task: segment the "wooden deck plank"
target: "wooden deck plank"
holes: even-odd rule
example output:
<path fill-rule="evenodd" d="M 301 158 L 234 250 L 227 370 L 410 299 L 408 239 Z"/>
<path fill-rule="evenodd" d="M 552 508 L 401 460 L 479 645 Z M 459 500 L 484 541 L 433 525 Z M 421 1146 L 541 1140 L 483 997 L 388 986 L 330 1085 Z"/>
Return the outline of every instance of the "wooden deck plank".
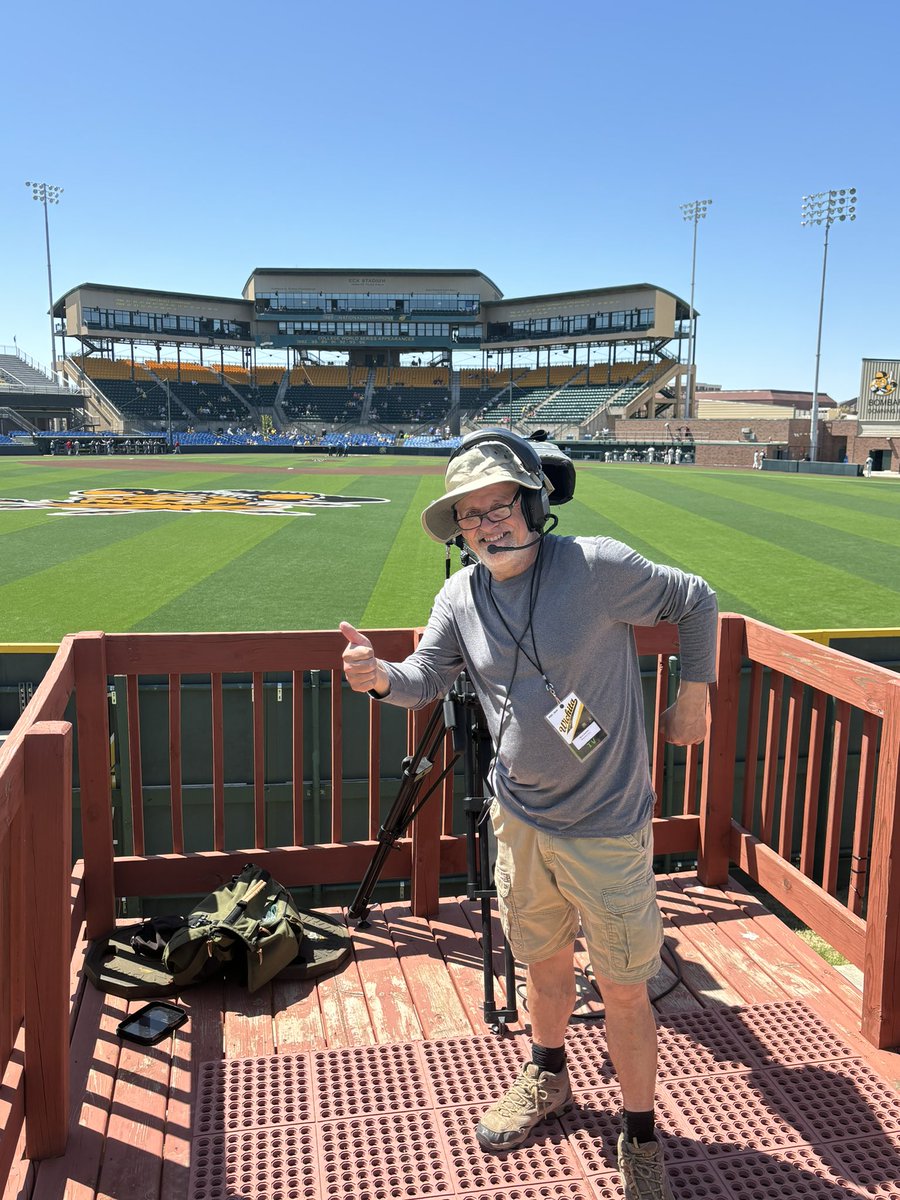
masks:
<path fill-rule="evenodd" d="M 224 1005 L 224 1054 L 227 1059 L 272 1055 L 275 1051 L 275 1041 L 272 1014 L 271 984 L 265 985 L 252 994 L 235 982 L 227 982 L 225 986 Z"/>
<path fill-rule="evenodd" d="M 383 911 L 397 949 L 398 955 L 426 1038 L 433 1039 L 468 1035 L 484 1029 L 470 1020 L 449 976 L 427 921 L 410 914 L 408 905 L 393 904 L 384 906 Z"/>
<path fill-rule="evenodd" d="M 442 900 L 439 914 L 429 922 L 435 941 L 453 981 L 457 993 L 471 1023 L 476 1032 L 487 1032 L 488 1028 L 484 1018 L 485 987 L 481 933 L 472 928 L 462 906 L 467 902 L 465 896 L 452 900 Z M 504 979 L 494 974 L 494 1005 L 499 1008 L 506 1004 Z M 524 1030 L 524 1009 L 517 997 L 519 1019 L 506 1025 L 511 1032 Z M 524 978 L 520 967 L 520 977 Z"/>
<path fill-rule="evenodd" d="M 71 1044 L 71 1111 L 69 1137 L 65 1156 L 39 1163 L 32 1200 L 93 1200 L 104 1155 L 111 1103 L 116 1081 L 121 1045 L 115 1031 L 118 1023 L 127 1014 L 127 1001 L 102 994 L 91 985 L 84 991 Z"/>
<path fill-rule="evenodd" d="M 723 889 L 701 885 L 695 875 L 672 879 L 701 910 L 722 936 L 732 943 L 738 951 L 778 984 L 786 998 L 805 999 L 821 989 L 810 980 L 809 976 L 787 949 L 756 928 L 753 918 Z"/>
<path fill-rule="evenodd" d="M 861 995 L 857 989 L 735 880 L 729 878 L 728 893 L 749 913 L 753 915 L 754 929 L 763 931 L 777 943 L 784 947 L 809 974 L 810 980 L 820 985 L 819 990 L 812 990 L 803 1000 L 842 1036 L 869 1065 L 885 1079 L 900 1089 L 900 1051 L 878 1050 L 861 1036 Z"/>
<path fill-rule="evenodd" d="M 833 968 L 804 941 L 777 917 L 768 910 L 762 902 L 731 876 L 725 892 L 753 922 L 753 930 L 764 934 L 783 949 L 793 961 L 796 969 L 804 973 L 812 986 L 807 996 L 817 995 L 820 990 L 832 993 L 841 1006 L 858 1016 L 861 1002 L 859 990 L 848 980 Z"/>
<path fill-rule="evenodd" d="M 797 968 L 788 954 L 769 944 L 761 952 L 757 945 L 761 937 L 743 911 L 722 889 L 709 888 L 700 884 L 694 872 L 671 876 L 671 883 L 685 894 L 703 915 L 709 935 L 715 937 L 723 948 L 723 956 L 716 965 L 727 975 L 732 964 L 739 973 L 733 984 L 744 995 L 746 1004 L 768 1003 L 805 996 L 809 990 L 802 971 Z"/>
<path fill-rule="evenodd" d="M 366 1001 L 365 991 L 355 958 L 351 958 L 337 974 L 324 976 L 317 981 L 318 1003 L 321 1014 L 326 1043 L 329 1048 L 363 1046 L 376 1044 L 375 1032 Z"/>
<path fill-rule="evenodd" d="M 104 1152 L 97 1189 L 97 1200 L 157 1200 L 160 1191 L 163 1147 L 174 1034 L 154 1046 L 143 1046 L 127 1041 L 122 1043 L 110 1109 Z M 128 1004 L 129 1012 L 133 1012 L 146 1002 L 140 1000 Z"/>
<path fill-rule="evenodd" d="M 660 882 L 659 889 L 660 901 L 679 933 L 701 952 L 711 967 L 715 977 L 724 981 L 728 988 L 737 994 L 739 1003 L 758 1004 L 787 998 L 787 993 L 771 979 L 767 973 L 759 969 L 737 948 L 719 934 L 714 924 L 708 921 L 704 913 L 673 879 L 669 878 Z"/>
<path fill-rule="evenodd" d="M 178 1003 L 188 1014 L 188 1022 L 175 1032 L 164 1134 L 162 1178 L 160 1188 L 160 1200 L 182 1200 L 187 1193 L 190 1161 L 191 1132 L 195 1115 L 196 1080 L 200 1062 L 221 1059 L 224 1047 L 223 984 L 215 979 L 185 991 L 178 999 Z"/>
<path fill-rule="evenodd" d="M 275 980 L 272 986 L 273 1022 L 276 1051 L 281 1054 L 295 1053 L 326 1048 L 326 1040 L 316 981 L 286 981 L 282 982 Z"/>
<path fill-rule="evenodd" d="M 682 984 L 698 1001 L 704 1007 L 741 1004 L 741 996 L 730 984 L 720 978 L 708 958 L 692 941 L 688 935 L 690 926 L 678 927 L 670 917 L 666 897 L 659 895 L 667 944 L 678 966 Z"/>
<path fill-rule="evenodd" d="M 351 935 L 354 955 L 377 1043 L 404 1042 L 422 1039 L 423 1031 L 405 975 L 401 966 L 390 930 L 379 905 L 373 905 L 368 915 L 366 928 L 353 927 Z"/>

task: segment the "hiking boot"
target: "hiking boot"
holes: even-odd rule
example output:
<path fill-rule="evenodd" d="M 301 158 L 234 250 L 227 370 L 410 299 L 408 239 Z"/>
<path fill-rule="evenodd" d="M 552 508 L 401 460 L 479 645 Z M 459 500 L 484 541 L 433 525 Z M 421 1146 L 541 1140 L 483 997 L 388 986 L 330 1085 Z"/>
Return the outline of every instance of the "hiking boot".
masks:
<path fill-rule="evenodd" d="M 628 1142 L 623 1132 L 618 1139 L 618 1163 L 626 1200 L 674 1200 L 666 1176 L 662 1146 L 656 1141 L 640 1143 L 636 1140 Z"/>
<path fill-rule="evenodd" d="M 559 1115 L 572 1107 L 572 1095 L 566 1066 L 558 1073 L 541 1070 L 536 1064 L 529 1062 L 503 1097 L 485 1112 L 476 1129 L 476 1138 L 484 1149 L 495 1152 L 508 1150 L 524 1142 L 535 1125 L 545 1118 Z"/>

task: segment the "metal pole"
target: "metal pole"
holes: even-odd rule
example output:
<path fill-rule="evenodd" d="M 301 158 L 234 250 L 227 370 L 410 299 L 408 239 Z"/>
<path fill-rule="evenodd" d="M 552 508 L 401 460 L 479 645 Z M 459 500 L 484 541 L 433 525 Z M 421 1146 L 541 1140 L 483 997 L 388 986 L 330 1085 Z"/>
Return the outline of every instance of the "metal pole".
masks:
<path fill-rule="evenodd" d="M 49 303 L 49 314 L 51 338 L 51 351 L 50 370 L 52 374 L 56 376 L 56 356 L 55 333 L 53 310 L 53 295 L 49 230 L 48 204 L 52 203 L 57 204 L 64 189 L 56 185 L 51 185 L 45 182 L 31 181 L 26 181 L 25 186 L 31 189 L 33 199 L 42 202 L 44 210 L 45 239 Z"/>
<path fill-rule="evenodd" d="M 712 199 L 694 201 L 680 205 L 683 220 L 693 222 L 690 298 L 687 396 L 685 404 L 685 416 L 691 419 L 694 415 L 696 360 L 696 314 L 694 302 L 695 296 L 696 263 L 699 220 L 705 217 Z"/>
<path fill-rule="evenodd" d="M 688 364 L 689 364 L 688 385 L 685 419 L 693 418 L 694 392 L 694 367 L 696 324 L 696 315 L 694 306 L 696 257 L 697 241 L 697 233 L 699 217 L 698 211 L 695 205 L 693 221 L 692 260 L 690 294 L 690 322 Z"/>
<path fill-rule="evenodd" d="M 822 273 L 818 319 L 814 384 L 812 399 L 810 422 L 810 461 L 817 462 L 818 438 L 818 398 L 821 346 L 827 262 L 830 222 L 826 221 L 825 226 Z"/>
<path fill-rule="evenodd" d="M 49 231 L 48 205 L 45 187 L 42 198 L 44 213 L 46 255 L 48 282 L 49 308 L 49 314 L 51 338 L 51 360 L 50 364 L 51 372 L 55 375 L 56 370 L 55 333 L 53 310 L 53 296 Z"/>

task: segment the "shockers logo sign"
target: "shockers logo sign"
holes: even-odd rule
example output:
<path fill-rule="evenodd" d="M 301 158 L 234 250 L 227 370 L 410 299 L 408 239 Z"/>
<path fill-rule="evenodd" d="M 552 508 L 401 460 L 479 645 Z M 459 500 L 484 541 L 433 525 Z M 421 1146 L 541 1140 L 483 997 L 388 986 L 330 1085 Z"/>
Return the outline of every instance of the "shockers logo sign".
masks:
<path fill-rule="evenodd" d="M 100 488 L 69 492 L 69 499 L 59 500 L 48 499 L 31 500 L 0 497 L 0 511 L 25 510 L 41 510 L 59 514 L 104 515 L 145 512 L 181 512 L 185 513 L 226 512 L 245 513 L 254 515 L 313 516 L 307 509 L 356 507 L 361 505 L 387 503 L 387 498 L 329 495 L 314 492 L 260 491 L 240 489 L 182 491 L 160 490 L 149 488 Z"/>
<path fill-rule="evenodd" d="M 876 396 L 892 396 L 896 389 L 897 385 L 892 372 L 880 370 L 875 372 L 874 378 L 870 386 L 870 391 Z"/>

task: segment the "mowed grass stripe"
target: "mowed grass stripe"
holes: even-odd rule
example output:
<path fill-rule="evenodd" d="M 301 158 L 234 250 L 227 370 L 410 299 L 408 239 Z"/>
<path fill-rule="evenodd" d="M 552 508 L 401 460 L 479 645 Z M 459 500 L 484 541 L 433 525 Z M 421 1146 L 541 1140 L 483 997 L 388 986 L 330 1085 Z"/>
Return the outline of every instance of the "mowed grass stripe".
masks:
<path fill-rule="evenodd" d="M 557 533 L 568 536 L 609 537 L 626 544 L 649 560 L 678 568 L 689 573 L 702 574 L 690 553 L 683 556 L 674 555 L 669 546 L 657 544 L 645 538 L 634 527 L 612 520 L 607 513 L 589 502 L 581 494 L 581 499 L 576 499 L 556 510 L 561 522 Z M 750 602 L 746 595 L 740 594 L 718 584 L 716 588 L 720 611 L 739 611 L 745 615 L 766 619 Z M 627 514 L 618 513 L 626 520 Z"/>
<path fill-rule="evenodd" d="M 900 504 L 894 514 L 887 516 L 880 507 L 874 510 L 847 510 L 842 493 L 834 489 L 812 496 L 799 494 L 787 496 L 770 488 L 765 475 L 750 479 L 745 476 L 723 478 L 684 471 L 666 474 L 664 478 L 655 473 L 651 483 L 663 486 L 669 494 L 681 493 L 701 495 L 716 504 L 723 498 L 733 502 L 748 505 L 761 512 L 767 512 L 789 517 L 793 521 L 809 522 L 849 534 L 853 537 L 883 542 L 889 545 L 900 546 Z M 657 487 L 652 494 L 663 495 Z M 801 527 L 801 538 L 805 536 Z"/>
<path fill-rule="evenodd" d="M 90 553 L 105 546 L 127 541 L 146 532 L 148 528 L 184 515 L 146 512 L 122 512 L 109 515 L 73 514 L 24 509 L 19 511 L 0 512 L 0 586 Z M 217 475 L 183 474 L 154 477 L 151 485 L 159 490 L 170 490 L 165 480 L 173 480 L 171 491 L 220 490 L 223 481 L 235 491 L 234 479 Z M 307 476 L 298 478 L 290 474 L 288 491 L 323 491 L 323 480 Z M 69 490 L 84 490 L 94 485 L 83 469 L 78 474 L 77 485 L 45 493 L 59 499 L 66 498 Z M 151 486 L 130 474 L 126 483 L 103 481 L 105 487 L 132 487 Z M 265 490 L 284 491 L 281 485 L 273 489 L 271 477 Z"/>
<path fill-rule="evenodd" d="M 861 584 L 858 577 L 835 566 L 773 544 L 760 537 L 735 530 L 711 518 L 696 516 L 686 520 L 682 509 L 642 495 L 640 504 L 634 503 L 634 490 L 622 482 L 594 476 L 585 480 L 585 493 L 601 509 L 614 510 L 638 536 L 670 553 L 689 558 L 695 572 L 704 576 L 715 588 L 747 599 L 747 603 L 768 614 L 767 621 L 788 628 L 807 628 L 814 618 L 814 625 L 895 626 L 900 619 L 900 595 L 888 588 L 871 583 Z"/>
<path fill-rule="evenodd" d="M 264 523 L 278 522 L 277 530 L 263 543 L 250 547 L 189 588 L 144 615 L 132 628 L 139 631 L 177 630 L 182 631 L 334 628 L 342 613 L 350 613 L 346 619 L 357 619 L 378 579 L 385 550 L 399 528 L 417 483 L 416 477 L 351 477 L 320 480 L 316 490 L 327 494 L 389 498 L 388 504 L 367 504 L 352 508 L 312 509 L 313 516 L 257 518 Z M 234 521 L 251 519 L 233 515 Z"/>
<path fill-rule="evenodd" d="M 712 498 L 661 478 L 644 475 L 632 481 L 632 490 L 696 516 L 705 517 L 713 508 L 716 521 L 734 531 L 759 537 L 774 546 L 789 550 L 801 546 L 804 557 L 852 572 L 862 579 L 900 592 L 900 579 L 893 549 L 887 551 L 883 542 L 870 541 L 863 531 L 865 527 L 861 521 L 857 534 L 846 534 L 823 521 L 817 522 L 770 508 L 764 510 L 747 502 L 731 499 L 722 489 Z"/>
<path fill-rule="evenodd" d="M 102 547 L 78 558 L 0 587 L 0 641 L 58 640 L 63 634 L 83 629 L 126 630 L 177 594 L 187 590 L 229 560 L 274 534 L 278 523 L 292 518 L 258 518 L 214 513 L 210 514 L 182 514 L 123 543 Z"/>
<path fill-rule="evenodd" d="M 897 515 L 900 510 L 900 481 L 888 480 L 866 480 L 862 478 L 784 474 L 776 472 L 734 473 L 725 470 L 697 472 L 694 467 L 687 467 L 686 472 L 712 478 L 741 480 L 748 483 L 755 477 L 771 494 L 784 496 L 786 508 L 798 498 L 818 499 L 838 503 L 847 511 L 856 511 L 865 516 L 877 514 L 889 517 Z"/>
<path fill-rule="evenodd" d="M 39 527 L 23 525 L 20 529 L 3 529 L 4 522 L 0 521 L 0 586 L 80 559 L 85 555 L 128 542 L 176 519 L 179 514 L 159 513 L 113 516 L 58 516 L 44 513 Z M 8 514 L 23 523 L 28 514 Z M 126 546 L 122 552 L 130 559 L 131 553 Z"/>
<path fill-rule="evenodd" d="M 369 628 L 418 626 L 426 623 L 435 596 L 445 580 L 447 559 L 444 549 L 425 534 L 421 521 L 421 512 L 433 500 L 443 493 L 443 480 L 438 476 L 429 475 L 420 479 L 399 529 L 384 559 L 380 576 L 361 617 L 363 626 Z M 451 568 L 458 567 L 460 559 L 457 550 L 451 551 Z"/>
<path fill-rule="evenodd" d="M 233 477 L 219 472 L 150 471 L 144 469 L 131 469 L 129 465 L 121 464 L 121 470 L 98 470 L 87 465 L 82 468 L 54 470 L 35 468 L 0 488 L 0 496 L 10 496 L 14 498 L 66 500 L 71 492 L 95 489 L 148 488 L 159 490 L 215 490 L 234 487 Z"/>

